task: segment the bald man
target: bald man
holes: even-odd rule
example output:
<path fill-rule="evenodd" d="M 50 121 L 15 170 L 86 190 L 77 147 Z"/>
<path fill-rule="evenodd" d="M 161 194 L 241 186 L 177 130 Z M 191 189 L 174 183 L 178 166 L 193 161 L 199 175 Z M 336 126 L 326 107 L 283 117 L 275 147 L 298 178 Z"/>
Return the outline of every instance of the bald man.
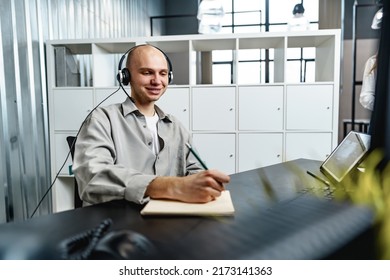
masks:
<path fill-rule="evenodd" d="M 186 147 L 186 143 L 192 144 L 191 136 L 184 126 L 173 116 L 163 112 L 155 103 L 167 90 L 170 66 L 164 52 L 151 45 L 140 45 L 130 51 L 127 58 L 126 66 L 130 74 L 131 95 L 122 103 L 97 108 L 86 121 L 82 127 L 76 141 L 73 165 L 73 171 L 79 187 L 79 193 L 84 205 L 93 204 L 112 200 L 123 199 L 141 204 L 145 203 L 151 198 L 203 203 L 213 200 L 219 196 L 230 179 L 229 176 L 217 170 L 204 170 L 201 165 Z"/>

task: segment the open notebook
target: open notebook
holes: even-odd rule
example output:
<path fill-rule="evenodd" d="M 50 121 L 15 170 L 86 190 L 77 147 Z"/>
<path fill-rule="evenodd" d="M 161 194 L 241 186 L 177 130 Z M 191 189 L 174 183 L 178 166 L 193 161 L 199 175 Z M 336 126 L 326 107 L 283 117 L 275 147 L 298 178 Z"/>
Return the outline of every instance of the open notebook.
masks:
<path fill-rule="evenodd" d="M 225 190 L 220 194 L 222 195 L 215 200 L 207 203 L 188 203 L 176 201 L 166 200 L 161 200 L 151 199 L 141 211 L 141 215 L 177 215 L 200 216 L 230 216 L 234 214 L 234 208 L 229 191 Z"/>

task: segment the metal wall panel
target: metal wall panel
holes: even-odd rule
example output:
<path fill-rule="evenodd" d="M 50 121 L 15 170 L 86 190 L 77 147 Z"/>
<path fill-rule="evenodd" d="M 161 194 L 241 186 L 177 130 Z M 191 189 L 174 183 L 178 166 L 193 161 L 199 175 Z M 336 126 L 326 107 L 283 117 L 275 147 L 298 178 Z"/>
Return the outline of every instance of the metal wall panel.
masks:
<path fill-rule="evenodd" d="M 151 3 L 160 0 L 2 0 L 0 7 L 0 111 L 0 222 L 28 219 L 51 184 L 49 160 L 49 149 L 45 55 L 45 40 L 64 39 L 105 38 L 143 36 L 148 36 L 150 32 L 149 12 L 152 7 Z M 41 205 L 36 215 L 51 213 L 51 197 L 49 194 Z M 90 82 L 90 71 L 85 70 L 84 76 L 85 86 Z M 88 65 L 89 61 L 80 61 L 85 64 L 84 69 L 89 69 Z"/>

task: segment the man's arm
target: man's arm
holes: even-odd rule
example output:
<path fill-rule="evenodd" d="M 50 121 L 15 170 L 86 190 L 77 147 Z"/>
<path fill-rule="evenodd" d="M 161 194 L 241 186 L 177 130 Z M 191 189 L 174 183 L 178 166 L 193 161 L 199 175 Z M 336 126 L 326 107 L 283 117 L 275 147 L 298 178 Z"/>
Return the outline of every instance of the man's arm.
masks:
<path fill-rule="evenodd" d="M 142 173 L 137 169 L 131 167 L 122 160 L 117 159 L 123 155 L 117 153 L 117 149 L 120 143 L 114 141 L 111 129 L 112 125 L 108 119 L 100 110 L 96 110 L 92 116 L 85 122 L 77 138 L 75 149 L 73 165 L 75 177 L 78 183 L 80 196 L 83 201 L 92 204 L 120 199 L 124 199 L 142 204 L 147 201 L 145 197 L 146 188 L 156 176 L 151 172 L 147 173 Z M 149 159 L 142 159 L 136 154 L 131 158 L 124 156 L 138 165 L 136 166 L 151 165 L 154 157 Z M 124 135 L 120 135 L 115 138 L 121 138 L 123 145 L 128 145 L 127 141 L 131 142 L 135 140 Z"/>

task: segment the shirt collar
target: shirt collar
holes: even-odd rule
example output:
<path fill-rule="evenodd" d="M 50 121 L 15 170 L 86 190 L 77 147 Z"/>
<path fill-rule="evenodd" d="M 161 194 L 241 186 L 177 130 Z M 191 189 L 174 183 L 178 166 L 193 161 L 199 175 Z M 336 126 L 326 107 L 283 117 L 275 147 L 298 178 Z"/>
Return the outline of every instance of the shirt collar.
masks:
<path fill-rule="evenodd" d="M 127 97 L 125 101 L 122 104 L 123 115 L 126 116 L 129 114 L 134 113 L 138 115 L 139 114 L 141 114 L 134 102 L 128 97 Z M 168 114 L 164 114 L 166 113 L 156 105 L 155 104 L 155 108 L 156 112 L 161 120 L 166 120 L 170 122 L 172 122 L 172 120 Z"/>

